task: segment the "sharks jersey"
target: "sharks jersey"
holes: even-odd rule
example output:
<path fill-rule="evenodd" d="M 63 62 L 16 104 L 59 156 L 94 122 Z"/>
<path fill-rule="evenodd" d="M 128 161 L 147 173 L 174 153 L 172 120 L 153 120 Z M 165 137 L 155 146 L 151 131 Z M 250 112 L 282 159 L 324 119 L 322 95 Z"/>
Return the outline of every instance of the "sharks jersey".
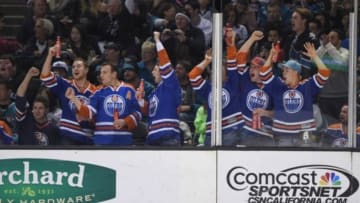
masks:
<path fill-rule="evenodd" d="M 135 94 L 135 90 L 130 86 L 122 82 L 119 86 L 115 88 L 109 86 L 95 92 L 93 96 L 90 97 L 90 104 L 86 106 L 84 105 L 89 111 L 88 117 L 95 118 L 94 144 L 103 145 L 129 145 L 133 143 L 132 135 L 133 135 L 131 131 L 136 127 L 138 122 L 141 118 L 140 108 L 136 99 Z M 127 125 L 127 127 L 120 129 L 114 129 L 114 119 L 124 119 Z"/>
<path fill-rule="evenodd" d="M 299 83 L 295 88 L 291 88 L 284 84 L 283 80 L 279 77 L 275 77 L 272 72 L 271 67 L 261 67 L 261 77 L 264 82 L 265 86 L 264 90 L 270 94 L 274 101 L 274 106 L 273 131 L 279 134 L 288 135 L 293 135 L 305 131 L 312 131 L 316 130 L 316 125 L 313 113 L 313 99 L 319 92 L 328 78 L 330 71 L 328 70 L 321 70 L 310 78 Z"/>
<path fill-rule="evenodd" d="M 247 59 L 247 53 L 242 52 L 237 55 L 238 71 L 241 82 L 241 89 L 240 93 L 241 97 L 241 101 L 242 113 L 244 121 L 244 128 L 248 131 L 247 133 L 258 135 L 263 135 L 271 137 L 273 136 L 270 133 L 266 132 L 261 129 L 253 129 L 252 124 L 253 111 L 258 108 L 269 110 L 273 109 L 272 108 L 272 101 L 268 93 L 263 90 L 264 85 L 260 85 L 255 83 L 251 81 L 249 73 L 249 66 L 246 65 Z M 266 117 L 261 118 L 263 125 L 268 126 L 268 128 L 271 128 L 271 124 L 272 120 Z"/>
<path fill-rule="evenodd" d="M 176 76 L 174 69 L 173 69 L 166 51 L 160 42 L 156 43 L 160 68 L 160 72 L 162 80 L 158 85 L 154 91 L 149 95 L 148 102 L 149 102 L 148 111 L 149 119 L 148 117 L 149 131 L 147 141 L 150 142 L 159 139 L 164 136 L 180 140 L 179 117 L 177 110 L 181 103 L 181 90 L 180 85 Z"/>
<path fill-rule="evenodd" d="M 92 144 L 92 135 L 93 131 L 91 128 L 91 122 L 82 118 L 76 113 L 76 109 L 73 103 L 68 100 L 65 96 L 66 91 L 70 86 L 74 89 L 76 97 L 84 104 L 89 104 L 89 97 L 96 91 L 96 87 L 89 82 L 86 89 L 81 93 L 76 85 L 74 80 L 67 80 L 61 77 L 57 76 L 52 72 L 49 76 L 45 77 L 42 76 L 41 79 L 54 95 L 55 95 L 59 98 L 62 111 L 62 115 L 60 121 L 60 128 L 62 136 L 66 136 L 72 139 L 85 144 Z"/>
<path fill-rule="evenodd" d="M 240 80 L 237 71 L 236 54 L 235 47 L 228 47 L 227 64 L 227 80 L 223 83 L 222 94 L 222 129 L 223 133 L 230 131 L 234 127 L 242 126 L 244 122 L 243 121 L 240 102 Z M 198 96 L 199 96 L 207 101 L 206 105 L 208 110 L 207 113 L 207 127 L 206 134 L 210 136 L 211 130 L 211 117 L 212 95 L 211 91 L 212 87 L 210 82 L 206 80 L 201 76 L 202 72 L 200 68 L 196 67 L 189 73 L 189 77 L 194 90 L 196 91 Z M 228 49 L 234 49 L 231 51 Z"/>

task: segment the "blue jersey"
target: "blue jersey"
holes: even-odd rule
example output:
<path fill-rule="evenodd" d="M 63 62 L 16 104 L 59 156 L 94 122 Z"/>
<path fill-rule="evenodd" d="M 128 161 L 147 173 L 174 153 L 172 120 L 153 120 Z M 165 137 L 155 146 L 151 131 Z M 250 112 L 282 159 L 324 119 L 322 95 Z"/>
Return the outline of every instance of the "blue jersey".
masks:
<path fill-rule="evenodd" d="M 278 134 L 289 135 L 293 135 L 305 131 L 316 131 L 316 125 L 313 113 L 313 99 L 319 92 L 325 83 L 328 77 L 329 71 L 327 70 L 322 73 L 319 72 L 311 77 L 310 79 L 300 82 L 295 88 L 291 88 L 284 84 L 284 81 L 280 77 L 276 77 L 272 74 L 271 67 L 261 67 L 261 77 L 265 84 L 264 90 L 270 94 L 274 101 L 274 117 L 272 130 Z"/>
<path fill-rule="evenodd" d="M 90 111 L 90 118 L 95 118 L 94 144 L 103 145 L 129 145 L 133 143 L 131 128 L 137 125 L 138 122 L 141 118 L 140 108 L 137 102 L 135 95 L 135 90 L 130 86 L 122 82 L 118 87 L 114 88 L 109 86 L 99 90 L 95 92 L 93 96 L 90 97 L 90 104 L 87 106 Z M 118 116 L 118 120 L 119 119 L 124 119 L 127 124 L 127 127 L 120 129 L 115 129 L 113 125 L 114 125 L 114 119 L 117 119 L 114 115 Z"/>
<path fill-rule="evenodd" d="M 61 135 L 69 137 L 72 139 L 85 144 L 92 144 L 92 129 L 88 126 L 92 126 L 91 125 L 90 121 L 82 118 L 76 113 L 75 105 L 66 98 L 65 95 L 66 90 L 70 87 L 74 89 L 76 97 L 84 104 L 89 104 L 89 97 L 96 91 L 96 87 L 89 82 L 86 89 L 81 93 L 73 80 L 67 80 L 61 77 L 57 76 L 53 73 L 47 77 L 42 77 L 41 79 L 54 95 L 55 95 L 59 98 L 62 111 L 62 115 L 60 121 L 60 125 Z"/>
<path fill-rule="evenodd" d="M 240 79 L 237 72 L 236 54 L 229 54 L 231 50 L 228 50 L 227 69 L 227 80 L 223 83 L 222 94 L 222 129 L 223 133 L 230 131 L 234 127 L 242 127 L 244 122 L 242 116 L 240 101 Z M 211 130 L 211 117 L 212 95 L 211 91 L 212 87 L 210 82 L 206 80 L 201 76 L 202 72 L 201 68 L 195 67 L 189 74 L 190 80 L 194 90 L 198 93 L 196 94 L 207 101 L 206 106 L 208 110 L 207 113 L 207 127 L 206 134 L 210 136 Z M 232 51 L 233 53 L 237 51 Z"/>
<path fill-rule="evenodd" d="M 165 136 L 169 138 L 174 138 L 180 140 L 179 120 L 179 116 L 177 110 L 181 102 L 181 90 L 180 85 L 176 76 L 174 69 L 173 69 L 165 49 L 159 41 L 156 45 L 157 46 L 159 63 L 160 67 L 160 72 L 162 80 L 158 85 L 155 90 L 151 93 L 148 99 L 149 105 L 148 110 L 149 116 L 148 121 L 149 131 L 147 139 L 148 142 L 159 139 Z"/>
<path fill-rule="evenodd" d="M 249 67 L 246 65 L 247 53 L 241 52 L 238 57 L 238 70 L 239 76 L 241 80 L 241 92 L 240 90 L 242 112 L 243 118 L 245 122 L 244 127 L 248 133 L 256 135 L 263 135 L 271 137 L 273 136 L 268 132 L 266 132 L 261 129 L 253 129 L 252 124 L 253 111 L 258 108 L 269 110 L 273 109 L 272 108 L 272 101 L 268 93 L 263 90 L 264 86 L 263 84 L 258 84 L 251 81 L 249 73 Z M 261 117 L 262 125 L 268 126 L 268 128 L 271 128 L 272 119 L 265 117 Z"/>

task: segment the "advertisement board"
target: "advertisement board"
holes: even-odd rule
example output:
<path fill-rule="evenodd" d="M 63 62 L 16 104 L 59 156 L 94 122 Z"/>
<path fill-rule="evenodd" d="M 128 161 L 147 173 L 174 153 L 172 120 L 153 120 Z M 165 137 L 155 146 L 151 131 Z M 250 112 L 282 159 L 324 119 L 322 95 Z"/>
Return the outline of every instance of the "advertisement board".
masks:
<path fill-rule="evenodd" d="M 359 172 L 352 174 L 352 158 L 350 152 L 293 151 L 218 151 L 218 203 L 302 203 L 306 202 L 317 203 L 354 203 L 359 202 Z"/>
<path fill-rule="evenodd" d="M 0 203 L 75 203 L 106 202 L 117 203 L 121 202 L 128 203 L 171 203 L 197 202 L 216 203 L 216 151 L 167 151 L 163 150 L 155 151 L 139 150 L 95 150 L 91 151 L 79 150 L 0 150 Z"/>

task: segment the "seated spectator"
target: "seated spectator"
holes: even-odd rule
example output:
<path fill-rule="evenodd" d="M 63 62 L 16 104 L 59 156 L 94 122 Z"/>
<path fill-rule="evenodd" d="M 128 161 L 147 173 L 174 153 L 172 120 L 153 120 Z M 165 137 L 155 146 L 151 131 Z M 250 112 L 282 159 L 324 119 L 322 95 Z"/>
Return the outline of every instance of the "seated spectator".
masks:
<path fill-rule="evenodd" d="M 134 33 L 133 33 L 135 25 L 134 25 L 132 16 L 124 5 L 122 0 L 109 0 L 107 6 L 107 15 L 99 22 L 97 30 L 100 35 L 99 41 L 111 42 L 111 41 L 121 45 L 126 51 L 130 47 L 134 47 Z"/>
<path fill-rule="evenodd" d="M 211 2 L 212 4 L 211 0 L 198 0 L 198 1 L 200 5 L 200 12 L 199 12 L 202 17 L 210 21 L 211 23 L 212 21 L 212 17 L 214 12 L 216 11 L 215 8 L 212 7 Z"/>
<path fill-rule="evenodd" d="M 238 17 L 237 15 L 238 22 L 236 23 L 243 25 L 248 29 L 249 33 L 253 32 L 257 27 L 256 17 L 256 13 L 255 12 L 250 10 L 248 6 L 249 6 L 249 2 L 246 0 L 236 0 L 235 3 L 235 8 L 236 6 Z"/>
<path fill-rule="evenodd" d="M 63 78 L 68 78 L 69 67 L 68 66 L 65 62 L 61 61 L 57 61 L 52 64 L 52 68 L 51 68 L 54 73 L 59 76 Z"/>
<path fill-rule="evenodd" d="M 79 20 L 79 24 L 83 26 L 84 26 L 86 33 L 95 37 L 101 35 L 101 33 L 98 33 L 97 27 L 102 18 L 106 17 L 106 4 L 101 0 L 81 0 L 81 12 Z"/>
<path fill-rule="evenodd" d="M 237 48 L 240 48 L 243 43 L 245 42 L 249 35 L 247 28 L 243 25 L 242 24 L 238 24 L 238 19 L 236 8 L 234 5 L 230 4 L 229 4 L 225 7 L 224 12 L 224 32 L 226 28 L 232 28 L 232 29 L 236 34 L 235 42 Z"/>
<path fill-rule="evenodd" d="M 101 54 L 100 50 L 98 47 L 97 42 L 95 39 L 91 39 L 91 40 L 88 38 L 84 29 L 81 25 L 76 24 L 71 27 L 70 31 L 69 42 L 69 47 L 71 50 L 75 57 L 79 57 L 84 59 L 88 61 L 89 62 L 97 55 Z"/>
<path fill-rule="evenodd" d="M 340 122 L 339 123 L 335 123 L 330 125 L 322 134 L 321 140 L 320 142 L 320 146 L 325 147 L 348 147 L 348 107 L 349 106 L 346 105 L 342 106 L 339 116 L 340 120 Z M 357 127 L 356 131 L 357 141 L 358 146 L 359 146 L 360 136 L 360 127 Z"/>
<path fill-rule="evenodd" d="M 133 86 L 134 89 L 138 89 L 140 86 L 141 81 L 142 79 L 139 74 L 139 67 L 135 64 L 131 62 L 125 62 L 122 68 L 123 73 L 121 74 L 123 75 L 122 77 L 126 83 L 127 83 Z M 144 87 L 144 94 L 145 92 L 144 98 L 148 98 L 148 97 L 152 92 L 154 90 L 154 86 L 150 83 L 145 80 L 143 81 Z"/>
<path fill-rule="evenodd" d="M 317 53 L 324 63 L 331 71 L 330 75 L 327 82 L 321 90 L 319 96 L 319 106 L 323 114 L 327 116 L 337 120 L 339 119 L 340 111 L 343 105 L 348 103 L 348 87 L 349 79 L 348 72 L 349 54 L 349 50 L 341 47 L 341 42 L 344 36 L 341 30 L 336 29 L 332 29 L 329 33 L 325 33 L 320 36 L 320 40 L 321 46 L 317 49 Z"/>
<path fill-rule="evenodd" d="M 33 0 L 31 7 L 31 10 L 28 15 L 25 16 L 23 23 L 19 30 L 17 34 L 17 41 L 24 45 L 28 43 L 28 40 L 35 37 L 35 31 L 34 29 L 37 19 L 42 18 L 47 18 L 48 16 L 48 5 L 46 0 Z"/>
<path fill-rule="evenodd" d="M 152 12 L 152 18 L 154 30 L 162 31 L 164 28 L 174 29 L 176 25 L 175 24 L 176 7 L 174 3 L 166 1 L 165 1 L 161 3 L 160 3 L 158 7 L 154 10 Z"/>
<path fill-rule="evenodd" d="M 10 85 L 8 81 L 0 80 L 0 120 L 6 123 L 10 128 L 12 133 L 17 136 L 17 129 L 16 121 L 15 117 L 16 111 L 15 103 L 11 100 L 11 96 L 12 92 L 10 88 Z"/>
<path fill-rule="evenodd" d="M 24 71 L 19 69 L 14 56 L 10 55 L 3 55 L 1 56 L 0 57 L 0 78 L 1 78 L 6 81 L 8 81 L 12 91 L 14 93 L 16 92 L 17 88 L 23 79 L 25 74 L 24 75 Z"/>
<path fill-rule="evenodd" d="M 117 68 L 120 73 L 122 72 L 122 67 L 125 61 L 123 54 L 124 49 L 118 44 L 114 42 L 109 42 L 104 45 L 104 51 L 102 56 L 100 56 L 96 57 L 93 61 L 90 66 L 90 74 L 89 72 L 91 82 L 96 83 L 96 69 L 104 63 L 108 63 L 113 65 Z"/>
<path fill-rule="evenodd" d="M 24 46 L 24 50 L 22 54 L 23 55 L 29 57 L 30 55 L 31 59 L 31 64 L 33 64 L 37 66 L 42 67 L 43 64 L 47 54 L 48 48 L 51 44 L 50 40 L 53 40 L 52 36 L 54 29 L 53 23 L 49 20 L 44 18 L 38 18 L 36 21 L 35 27 L 34 28 L 35 32 L 35 36 L 34 37 L 29 39 L 27 43 Z"/>
<path fill-rule="evenodd" d="M 201 30 L 197 28 L 192 26 L 190 17 L 186 13 L 178 12 L 175 17 L 176 26 L 176 30 L 164 29 L 162 32 L 161 39 L 164 43 L 164 45 L 168 51 L 171 60 L 174 65 L 178 61 L 184 59 L 190 60 L 192 64 L 199 62 L 203 56 L 202 56 L 205 52 L 205 38 L 204 34 Z"/>
<path fill-rule="evenodd" d="M 199 0 L 190 0 L 185 3 L 184 8 L 189 16 L 190 17 L 192 26 L 196 27 L 203 31 L 205 38 L 205 43 L 206 47 L 210 47 L 211 42 L 212 38 L 212 34 L 213 30 L 211 21 L 208 20 L 204 18 L 200 15 L 200 5 L 198 1 Z"/>
<path fill-rule="evenodd" d="M 11 128 L 7 122 L 2 120 L 0 120 L 0 145 L 9 145 L 16 144 L 18 139 L 17 135 L 12 132 Z"/>
<path fill-rule="evenodd" d="M 137 64 L 139 68 L 139 74 L 141 78 L 155 86 L 154 77 L 153 79 L 152 72 L 154 68 L 157 63 L 157 56 L 155 43 L 154 43 L 150 41 L 144 41 L 144 42 L 141 47 L 141 62 L 140 60 Z"/>
<path fill-rule="evenodd" d="M 61 143 L 60 131 L 59 127 L 51 123 L 50 122 L 47 117 L 47 113 L 49 112 L 49 103 L 46 97 L 37 97 L 34 101 L 31 107 L 29 106 L 28 101 L 26 97 L 26 92 L 33 77 L 39 76 L 40 72 L 36 67 L 30 68 L 23 81 L 17 90 L 16 95 L 16 118 L 19 129 L 18 135 L 19 137 L 19 145 L 40 145 L 44 146 L 49 145 L 56 145 Z M 30 107 L 32 110 L 30 111 Z"/>

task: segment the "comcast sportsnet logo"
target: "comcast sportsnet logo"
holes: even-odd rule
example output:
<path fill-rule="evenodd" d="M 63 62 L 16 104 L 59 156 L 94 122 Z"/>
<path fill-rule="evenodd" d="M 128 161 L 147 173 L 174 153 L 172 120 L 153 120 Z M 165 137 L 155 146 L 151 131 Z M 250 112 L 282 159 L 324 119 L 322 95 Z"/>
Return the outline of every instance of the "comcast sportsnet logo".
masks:
<path fill-rule="evenodd" d="M 348 198 L 358 190 L 359 186 L 359 181 L 348 171 L 338 167 L 327 165 L 304 165 L 286 169 L 278 172 L 261 172 L 253 171 L 241 166 L 234 167 L 229 170 L 226 177 L 228 185 L 232 190 L 248 194 L 248 203 L 269 203 L 278 202 L 285 203 L 312 202 L 317 203 L 344 202 L 349 202 Z"/>

